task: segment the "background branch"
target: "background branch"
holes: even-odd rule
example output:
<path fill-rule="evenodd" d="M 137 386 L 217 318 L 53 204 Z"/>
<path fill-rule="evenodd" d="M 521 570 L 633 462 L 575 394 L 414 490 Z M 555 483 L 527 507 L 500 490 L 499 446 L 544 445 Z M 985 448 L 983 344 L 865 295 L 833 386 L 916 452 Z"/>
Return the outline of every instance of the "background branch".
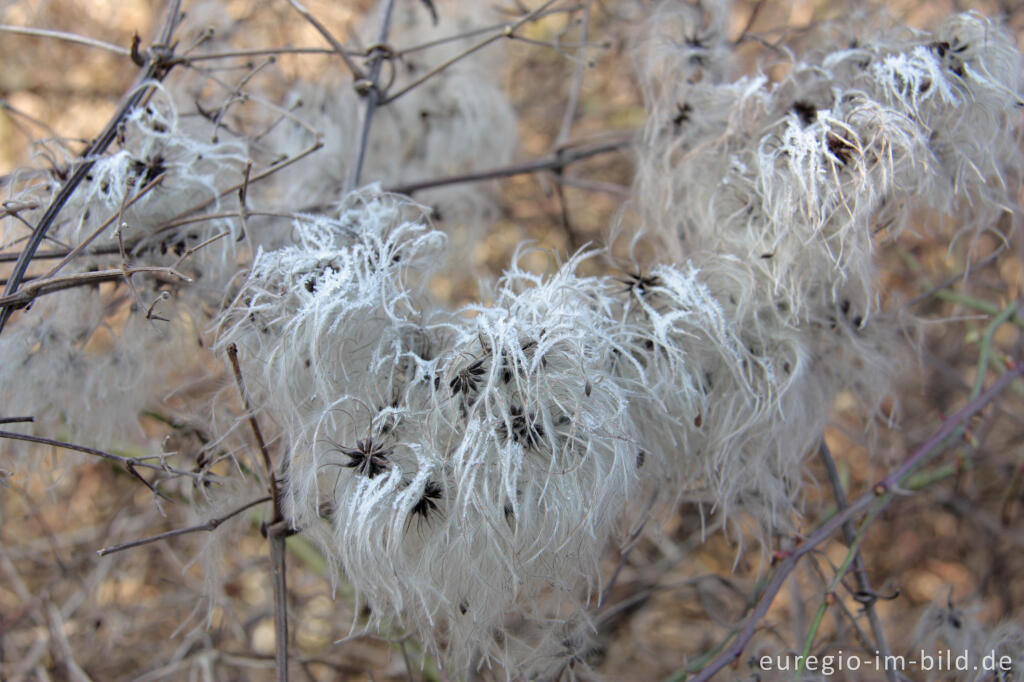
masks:
<path fill-rule="evenodd" d="M 376 108 L 381 101 L 380 82 L 379 84 L 382 63 L 387 53 L 384 47 L 387 43 L 395 0 L 384 0 L 376 44 L 369 49 L 369 74 L 356 82 L 356 90 L 362 98 L 362 115 L 355 147 L 356 152 L 345 183 L 345 192 L 353 190 L 359 186 L 373 119 Z"/>
<path fill-rule="evenodd" d="M 617 137 L 605 142 L 569 147 L 548 155 L 532 160 L 492 169 L 414 182 L 388 187 L 386 191 L 411 195 L 426 189 L 451 185 L 484 181 L 547 170 L 554 170 L 587 158 L 628 148 L 632 142 L 632 135 Z"/>
<path fill-rule="evenodd" d="M 177 62 L 167 47 L 179 20 L 180 0 L 171 0 L 168 5 L 164 26 L 160 32 L 159 41 L 149 53 L 144 70 L 132 88 L 131 93 L 107 124 L 105 128 L 83 153 L 79 163 L 70 177 L 62 186 L 47 208 L 18 259 L 5 287 L 5 295 L 10 296 L 16 292 L 36 251 L 39 247 L 56 217 L 92 168 L 98 155 L 102 154 L 117 136 L 121 122 L 148 94 L 147 82 L 162 80 Z M 0 309 L 0 335 L 15 308 L 4 304 Z"/>
<path fill-rule="evenodd" d="M 860 549 L 853 556 L 853 571 L 859 594 L 862 598 L 858 600 L 867 615 L 877 649 L 883 659 L 887 660 L 892 652 L 881 621 L 875 607 L 878 597 L 871 585 Z M 841 513 L 849 504 L 837 469 L 828 446 L 823 438 L 819 447 L 819 455 L 825 467 L 839 513 Z M 852 520 L 848 520 L 842 524 L 843 537 L 848 546 L 853 546 L 857 536 L 857 532 Z M 886 677 L 891 682 L 897 682 L 902 676 L 895 670 L 886 669 Z"/>
<path fill-rule="evenodd" d="M 151 543 L 186 534 L 198 532 L 208 532 L 216 530 L 222 523 L 255 506 L 272 500 L 272 496 L 264 496 L 248 503 L 222 516 L 211 519 L 203 523 L 183 528 L 176 529 L 144 538 L 104 548 L 97 550 L 97 555 L 104 556 Z"/>
<path fill-rule="evenodd" d="M 740 657 L 744 649 L 756 630 L 759 622 L 767 613 L 783 584 L 795 568 L 800 558 L 816 548 L 846 523 L 872 507 L 878 512 L 892 502 L 900 483 L 919 466 L 928 460 L 945 440 L 963 428 L 967 421 L 992 401 L 1016 379 L 1024 373 L 1024 363 L 1018 361 L 1013 367 L 996 380 L 990 388 L 968 403 L 949 418 L 918 448 L 900 465 L 855 501 L 823 524 L 794 549 L 776 569 L 770 581 L 764 589 L 756 606 L 731 644 L 693 678 L 693 682 L 703 682 Z"/>

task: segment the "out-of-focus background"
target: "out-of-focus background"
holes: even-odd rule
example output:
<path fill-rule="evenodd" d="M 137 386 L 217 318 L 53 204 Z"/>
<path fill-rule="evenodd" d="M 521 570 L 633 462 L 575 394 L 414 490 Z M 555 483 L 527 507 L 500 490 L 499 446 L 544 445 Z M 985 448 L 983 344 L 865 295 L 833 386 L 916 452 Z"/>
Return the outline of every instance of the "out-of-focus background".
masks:
<path fill-rule="evenodd" d="M 158 499 L 122 468 L 79 454 L 39 446 L 30 465 L 7 463 L 0 443 L 0 679 L 72 680 L 273 679 L 273 607 L 261 513 L 246 513 L 217 528 L 98 558 L 101 547 L 198 523 L 182 501 Z M 860 548 L 878 598 L 874 604 L 895 653 L 914 649 L 926 609 L 953 632 L 1024 619 L 1024 385 L 1019 381 L 971 423 L 968 433 L 913 479 L 907 493 L 872 524 Z M 990 237 L 970 241 L 909 231 L 878 249 L 885 303 L 927 318 L 919 358 L 882 415 L 864 415 L 851 397 L 839 395 L 826 439 L 851 498 L 871 486 L 965 402 L 979 369 L 979 348 L 992 314 L 1021 296 L 1023 243 L 1018 230 L 1005 245 Z M 609 550 L 606 574 L 621 569 L 600 616 L 592 656 L 573 673 L 584 679 L 655 680 L 677 675 L 720 646 L 746 614 L 771 559 L 755 542 L 740 547 L 705 525 L 700 504 L 688 502 L 662 512 L 626 555 Z M 627 45 L 641 4 L 582 0 L 574 13 L 555 13 L 526 27 L 522 39 L 503 44 L 507 57 L 496 77 L 509 95 L 518 119 L 517 134 L 515 161 L 543 157 L 555 151 L 580 62 L 585 66 L 569 140 L 587 142 L 637 130 L 646 117 Z M 5 195 L 23 165 L 45 166 L 58 146 L 79 151 L 106 124 L 139 71 L 130 58 L 98 47 L 0 29 L 0 171 Z M 470 256 L 432 283 L 434 293 L 454 305 L 475 299 L 479 278 L 498 276 L 523 240 L 540 247 L 529 264 L 540 269 L 588 243 L 603 245 L 623 212 L 632 174 L 629 153 L 621 151 L 594 156 L 565 169 L 563 181 L 546 171 L 506 178 L 487 185 L 497 198 L 496 216 L 476 244 L 463 244 Z M 337 680 L 443 679 L 410 640 L 356 633 L 361 615 L 348 590 L 300 535 L 288 539 L 288 592 L 294 679 Z M 136 33 L 147 44 L 166 10 L 166 3 L 142 0 L 0 0 L 0 24 L 73 33 L 129 48 Z M 183 45 L 210 24 L 233 49 L 324 45 L 324 40 L 286 1 L 183 2 L 187 14 Z M 839 534 L 804 561 L 778 598 L 747 653 L 799 652 L 845 547 Z M 752 36 L 736 48 L 752 69 L 774 43 L 797 45 L 810 26 L 864 9 L 860 2 L 736 1 L 730 32 Z M 280 53 L 271 64 L 254 55 L 249 69 L 225 69 L 222 78 L 235 83 L 253 71 L 244 87 L 281 99 L 297 78 L 351 87 L 336 55 Z M 852 578 L 834 594 L 811 651 L 860 651 L 871 634 Z M 914 27 L 932 27 L 950 12 L 969 9 L 1004 18 L 1017 37 L 1024 36 L 1024 2 L 884 2 L 889 14 Z M 346 44 L 368 46 L 371 2 L 308 1 L 304 6 Z M 180 453 L 199 452 L 202 433 L 149 412 L 138 419 L 154 447 Z M 809 455 L 803 526 L 810 531 L 835 510 L 835 500 L 819 460 Z M 1021 326 L 1001 325 L 992 340 L 990 362 L 1022 356 Z M 775 679 L 743 658 L 718 679 Z M 584 6 L 589 6 L 589 49 L 580 54 L 577 21 Z M 441 33 L 459 5 L 436 1 Z M 204 561 L 219 565 L 220 581 L 210 593 Z M 614 272 L 623 262 L 596 259 L 585 266 Z M 420 0 L 397 0 L 402 11 L 428 12 Z M 110 443 L 112 451 L 144 455 L 142 446 Z M 779 536 L 773 545 L 783 551 L 799 539 Z M 2 405 L 0 416 L 19 415 L 19 405 Z M 878 673 L 859 674 L 833 679 L 882 679 Z M 513 17 L 522 2 L 498 3 Z M 185 66 L 168 78 L 169 88 L 189 70 Z M 968 262 L 982 263 L 958 280 Z M 55 389 L 75 394 L 81 387 L 68 385 Z M 482 680 L 503 676 L 483 669 Z"/>

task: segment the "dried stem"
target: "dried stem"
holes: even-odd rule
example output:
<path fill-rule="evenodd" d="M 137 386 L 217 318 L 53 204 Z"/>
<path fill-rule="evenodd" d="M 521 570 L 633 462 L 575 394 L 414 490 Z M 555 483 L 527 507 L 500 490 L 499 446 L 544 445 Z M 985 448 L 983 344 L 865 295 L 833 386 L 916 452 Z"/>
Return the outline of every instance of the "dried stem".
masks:
<path fill-rule="evenodd" d="M 71 33 L 53 30 L 28 27 L 23 27 L 5 24 L 0 24 L 0 31 L 9 33 L 56 39 L 102 49 L 112 52 L 120 56 L 130 56 L 131 53 L 129 49 L 107 42 Z"/>
<path fill-rule="evenodd" d="M 181 226 L 205 221 L 229 218 L 242 218 L 240 211 L 223 211 L 175 219 L 161 225 L 152 231 L 153 236 Z M 294 219 L 298 217 L 298 213 L 288 213 L 269 211 L 257 211 L 246 208 L 245 217 L 259 216 L 289 219 Z M 115 255 L 119 252 L 119 248 L 116 244 L 85 250 L 85 254 L 90 256 Z M 34 260 L 65 258 L 69 255 L 70 249 L 36 252 Z M 146 238 L 137 238 L 125 242 L 126 250 L 133 251 Z M 15 261 L 19 254 L 14 252 L 9 254 L 0 254 L 0 263 Z M 193 248 L 198 249 L 200 244 Z"/>
<path fill-rule="evenodd" d="M 240 78 L 236 85 L 231 86 L 211 76 L 211 80 L 213 80 L 227 89 L 230 95 L 217 109 L 216 113 L 205 110 L 196 103 L 199 113 L 213 124 L 214 128 L 212 142 L 218 142 L 218 136 L 217 132 L 222 126 L 222 122 L 230 107 L 236 103 L 249 101 L 249 95 L 242 90 L 251 80 L 265 68 L 274 63 L 274 57 L 269 57 L 257 66 L 248 65 L 248 72 Z"/>
<path fill-rule="evenodd" d="M 357 139 L 355 160 L 350 167 L 349 173 L 345 183 L 346 191 L 351 191 L 359 185 L 374 114 L 377 106 L 381 101 L 381 93 L 379 87 L 380 70 L 386 53 L 384 47 L 388 38 L 394 5 L 394 0 L 387 0 L 383 8 L 376 49 L 370 49 L 369 74 L 356 82 L 356 91 L 363 96 L 363 109 L 359 135 Z"/>
<path fill-rule="evenodd" d="M 929 458 L 947 438 L 962 428 L 969 419 L 992 401 L 1016 379 L 1024 373 L 1024 362 L 1016 362 L 1013 367 L 996 380 L 990 388 L 962 408 L 948 419 L 916 450 L 900 465 L 858 499 L 824 523 L 787 557 L 779 566 L 743 627 L 725 650 L 717 656 L 693 677 L 693 682 L 705 682 L 720 670 L 739 658 L 756 630 L 759 622 L 767 613 L 782 586 L 795 568 L 800 558 L 817 547 L 845 524 L 872 507 L 879 511 L 890 504 L 894 498 L 893 492 L 906 477 Z"/>
<path fill-rule="evenodd" d="M 549 0 L 511 24 L 504 25 L 500 31 L 477 43 L 420 76 L 394 94 L 389 94 L 380 104 L 388 104 L 421 85 L 459 61 L 471 55 L 489 45 L 501 39 L 514 37 L 515 31 L 526 23 L 535 20 L 558 0 Z"/>
<path fill-rule="evenodd" d="M 150 50 L 145 69 L 140 75 L 125 102 L 120 106 L 101 133 L 82 154 L 80 163 L 67 181 L 63 184 L 43 215 L 33 232 L 25 248 L 21 253 L 7 282 L 5 294 L 9 296 L 16 292 L 34 255 L 59 213 L 94 165 L 97 156 L 103 153 L 116 137 L 122 121 L 147 95 L 150 88 L 146 84 L 152 81 L 161 81 L 178 62 L 173 56 L 173 49 L 167 46 L 179 20 L 180 0 L 170 0 L 165 21 L 158 43 Z M 12 306 L 4 305 L 0 310 L 0 334 L 13 311 Z"/>
<path fill-rule="evenodd" d="M 590 157 L 627 148 L 632 142 L 633 136 L 632 134 L 607 141 L 584 146 L 568 147 L 554 153 L 532 160 L 493 169 L 426 180 L 413 182 L 388 188 L 386 191 L 410 195 L 422 190 L 449 185 L 484 181 L 547 170 L 554 170 Z"/>
<path fill-rule="evenodd" d="M 282 54 L 337 54 L 337 50 L 333 48 L 307 47 L 279 47 L 275 48 L 244 49 L 219 52 L 212 52 L 189 56 L 187 62 L 191 64 L 196 62 L 248 57 L 281 55 Z M 343 49 L 344 54 L 360 57 L 361 53 Z"/>
<path fill-rule="evenodd" d="M 325 39 L 331 46 L 334 52 L 340 56 L 355 79 L 358 80 L 365 78 L 363 71 L 354 63 L 350 57 L 348 52 L 325 26 L 297 0 L 288 0 L 289 4 L 299 12 Z"/>
<path fill-rule="evenodd" d="M 566 109 L 564 113 L 560 128 L 555 140 L 555 147 L 561 147 L 568 140 L 577 111 L 582 85 L 584 70 L 587 66 L 586 53 L 591 12 L 592 0 L 587 0 L 584 4 L 580 32 L 580 44 L 578 58 L 575 64 L 573 80 Z"/>
<path fill-rule="evenodd" d="M 98 550 L 97 555 L 103 556 L 185 534 L 197 532 L 207 532 L 215 530 L 226 521 L 255 506 L 273 499 L 269 496 L 265 496 L 248 503 L 224 515 L 193 526 L 177 529 L 140 539 Z"/>
<path fill-rule="evenodd" d="M 277 523 L 283 519 L 279 489 L 270 454 L 261 430 L 251 407 L 238 359 L 237 347 L 233 343 L 226 349 L 247 418 L 258 445 L 269 481 L 269 488 L 272 497 L 274 509 L 274 515 L 272 523 Z"/>
<path fill-rule="evenodd" d="M 154 188 L 165 177 L 166 173 L 160 173 L 129 199 L 123 202 L 118 212 L 112 215 L 95 229 L 92 233 L 73 248 L 67 252 L 61 261 L 46 273 L 46 277 L 52 277 L 75 257 L 85 249 L 117 219 L 119 223 L 125 209 L 130 207 Z M 119 238 L 118 252 L 125 258 L 123 244 Z M 120 224 L 117 230 L 120 231 Z"/>
<path fill-rule="evenodd" d="M 173 475 L 190 477 L 199 482 L 210 480 L 211 475 L 207 473 L 185 471 L 161 464 L 150 464 L 139 458 L 133 458 L 125 457 L 94 448 L 37 436 L 4 431 L 0 431 L 0 438 L 25 441 L 67 449 L 95 456 L 112 461 L 119 464 L 138 477 L 135 467 L 139 467 Z"/>
<path fill-rule="evenodd" d="M 398 57 L 403 57 L 409 54 L 472 37 L 496 31 L 503 32 L 506 27 L 512 26 L 515 22 L 504 22 L 475 28 L 397 50 L 394 54 Z M 581 8 L 580 4 L 554 9 L 549 9 L 544 11 L 534 12 L 534 21 L 553 14 L 573 12 Z"/>
<path fill-rule="evenodd" d="M 281 521 L 268 527 L 267 533 L 270 546 L 271 562 L 271 575 L 274 598 L 275 628 L 275 662 L 277 682 L 288 682 L 288 630 L 287 607 L 286 554 L 285 542 L 288 531 L 287 522 Z"/>
<path fill-rule="evenodd" d="M 152 266 L 141 266 L 128 268 L 118 268 L 99 271 L 78 273 L 59 277 L 32 279 L 14 294 L 0 297 L 0 305 L 12 310 L 24 307 L 40 296 L 71 288 L 98 284 L 104 282 L 120 280 L 141 272 L 157 273 L 176 278 L 189 283 L 192 279 L 172 267 Z"/>
<path fill-rule="evenodd" d="M 858 593 L 864 597 L 860 601 L 868 618 L 878 652 L 885 661 L 891 654 L 891 648 L 886 637 L 882 623 L 875 606 L 878 597 L 871 585 L 861 553 L 857 551 L 853 558 L 853 572 L 857 585 Z M 837 468 L 827 445 L 823 438 L 819 447 L 819 455 L 826 469 L 836 502 L 837 509 L 841 512 L 849 505 Z M 842 532 L 847 545 L 852 547 L 857 536 L 857 532 L 852 520 L 847 520 L 842 526 Z M 896 670 L 886 669 L 886 675 L 889 682 L 898 682 L 899 676 Z"/>
<path fill-rule="evenodd" d="M 231 343 L 227 350 L 235 378 L 248 420 L 261 452 L 268 477 L 273 505 L 273 519 L 264 529 L 270 545 L 271 565 L 271 574 L 274 596 L 275 628 L 275 656 L 276 678 L 279 682 L 288 682 L 288 631 L 285 539 L 291 532 L 290 524 L 284 517 L 277 478 L 273 469 L 272 461 L 263 435 L 249 402 L 238 358 L 237 346 Z"/>
<path fill-rule="evenodd" d="M 21 416 L 17 417 L 0 417 L 0 424 L 21 423 L 29 423 L 34 422 L 34 417 L 30 416 Z"/>

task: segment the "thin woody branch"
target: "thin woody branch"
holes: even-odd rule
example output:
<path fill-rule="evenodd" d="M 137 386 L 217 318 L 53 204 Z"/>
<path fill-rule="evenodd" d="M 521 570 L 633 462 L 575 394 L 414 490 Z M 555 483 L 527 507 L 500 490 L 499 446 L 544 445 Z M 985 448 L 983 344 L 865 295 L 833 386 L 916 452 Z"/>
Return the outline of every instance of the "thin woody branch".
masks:
<path fill-rule="evenodd" d="M 362 115 L 355 147 L 355 155 L 345 185 L 346 190 L 353 190 L 359 185 L 374 115 L 377 107 L 381 102 L 382 96 L 379 88 L 381 69 L 386 53 L 384 47 L 388 39 L 395 0 L 385 0 L 381 18 L 376 49 L 371 50 L 369 60 L 369 73 L 356 81 L 356 90 L 362 98 Z"/>
<path fill-rule="evenodd" d="M 878 598 L 872 587 L 861 552 L 857 550 L 853 560 L 853 571 L 859 594 L 863 596 L 861 603 L 868 618 L 877 649 L 884 661 L 891 655 L 891 648 L 875 604 Z M 849 505 L 837 468 L 828 447 L 823 437 L 819 450 L 819 455 L 826 469 L 827 474 L 836 502 L 837 508 L 841 511 Z M 848 546 L 853 546 L 858 533 L 851 519 L 842 525 L 843 538 Z M 890 682 L 898 682 L 898 671 L 886 669 L 886 676 Z"/>
<path fill-rule="evenodd" d="M 438 74 L 444 71 L 456 63 L 495 42 L 505 38 L 512 38 L 516 36 L 516 31 L 524 25 L 544 15 L 558 0 L 548 0 L 515 21 L 502 26 L 500 30 L 440 64 L 393 93 L 389 93 L 381 103 L 385 104 L 393 102 L 414 89 L 422 85 Z"/>
<path fill-rule="evenodd" d="M 214 478 L 210 474 L 177 469 L 168 465 L 160 464 L 151 464 L 139 458 L 125 457 L 94 448 L 48 438 L 4 431 L 0 431 L 0 438 L 18 440 L 67 449 L 113 461 L 133 473 L 136 468 L 144 468 L 163 473 L 178 476 L 189 477 L 197 481 L 208 481 Z"/>
<path fill-rule="evenodd" d="M 275 628 L 275 666 L 277 682 L 287 682 L 289 674 L 288 669 L 288 633 L 286 563 L 286 553 L 285 540 L 292 531 L 290 521 L 286 519 L 283 512 L 280 489 L 269 451 L 255 415 L 252 410 L 239 363 L 236 344 L 229 344 L 227 352 L 248 420 L 261 452 L 269 482 L 273 507 L 273 516 L 271 522 L 264 528 L 270 546 L 271 562 L 271 576 L 274 598 Z M 244 194 L 241 198 L 244 204 Z"/>
<path fill-rule="evenodd" d="M 273 499 L 269 496 L 264 496 L 248 503 L 222 516 L 211 519 L 203 523 L 183 528 L 176 529 L 144 538 L 96 550 L 100 557 L 182 535 L 198 532 L 210 532 L 215 530 L 223 523 L 251 508 Z"/>
<path fill-rule="evenodd" d="M 694 676 L 692 682 L 705 682 L 720 670 L 739 658 L 755 632 L 760 621 L 767 613 L 786 580 L 804 555 L 814 550 L 845 524 L 873 507 L 878 512 L 888 506 L 895 498 L 893 491 L 916 469 L 934 455 L 937 448 L 948 438 L 963 428 L 969 419 L 988 405 L 1024 373 L 1024 361 L 1017 361 L 1012 367 L 996 380 L 990 388 L 945 420 L 939 428 L 901 464 L 855 501 L 820 526 L 801 543 L 777 568 L 743 627 L 726 649 Z"/>
<path fill-rule="evenodd" d="M 104 282 L 117 281 L 135 274 L 144 273 L 158 274 L 177 279 L 183 282 L 190 282 L 191 278 L 172 267 L 150 266 L 139 266 L 80 273 L 65 276 L 41 278 L 31 280 L 14 294 L 0 297 L 0 305 L 13 310 L 27 306 L 38 297 L 71 288 L 100 284 Z"/>
<path fill-rule="evenodd" d="M 615 138 L 605 142 L 569 147 L 545 156 L 532 160 L 492 169 L 396 185 L 386 188 L 389 192 L 412 195 L 422 190 L 451 185 L 478 182 L 549 170 L 556 170 L 594 156 L 623 150 L 629 147 L 633 139 L 631 135 Z"/>
<path fill-rule="evenodd" d="M 122 120 L 147 97 L 149 89 L 146 82 L 163 80 L 177 62 L 172 51 L 167 46 L 179 21 L 180 0 L 170 0 L 158 44 L 147 55 L 144 72 L 139 76 L 126 101 L 122 104 L 103 130 L 82 155 L 81 160 L 70 177 L 62 186 L 47 208 L 33 232 L 25 249 L 21 252 L 5 288 L 5 295 L 10 296 L 16 293 L 33 257 L 59 213 L 92 168 L 98 155 L 102 154 L 117 136 Z M 0 308 L 0 335 L 14 309 L 7 304 Z"/>

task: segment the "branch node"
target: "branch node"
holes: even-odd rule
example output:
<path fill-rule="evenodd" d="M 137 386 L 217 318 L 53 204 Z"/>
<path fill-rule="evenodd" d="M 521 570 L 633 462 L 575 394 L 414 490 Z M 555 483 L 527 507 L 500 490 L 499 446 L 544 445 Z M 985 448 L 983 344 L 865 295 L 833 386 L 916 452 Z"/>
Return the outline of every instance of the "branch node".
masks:
<path fill-rule="evenodd" d="M 146 58 L 140 50 L 141 38 L 136 32 L 133 37 L 130 52 L 130 57 L 133 63 L 140 67 L 144 67 L 146 63 Z"/>
<path fill-rule="evenodd" d="M 367 97 L 372 91 L 376 90 L 376 86 L 372 80 L 365 78 L 354 81 L 353 88 L 360 97 Z"/>

